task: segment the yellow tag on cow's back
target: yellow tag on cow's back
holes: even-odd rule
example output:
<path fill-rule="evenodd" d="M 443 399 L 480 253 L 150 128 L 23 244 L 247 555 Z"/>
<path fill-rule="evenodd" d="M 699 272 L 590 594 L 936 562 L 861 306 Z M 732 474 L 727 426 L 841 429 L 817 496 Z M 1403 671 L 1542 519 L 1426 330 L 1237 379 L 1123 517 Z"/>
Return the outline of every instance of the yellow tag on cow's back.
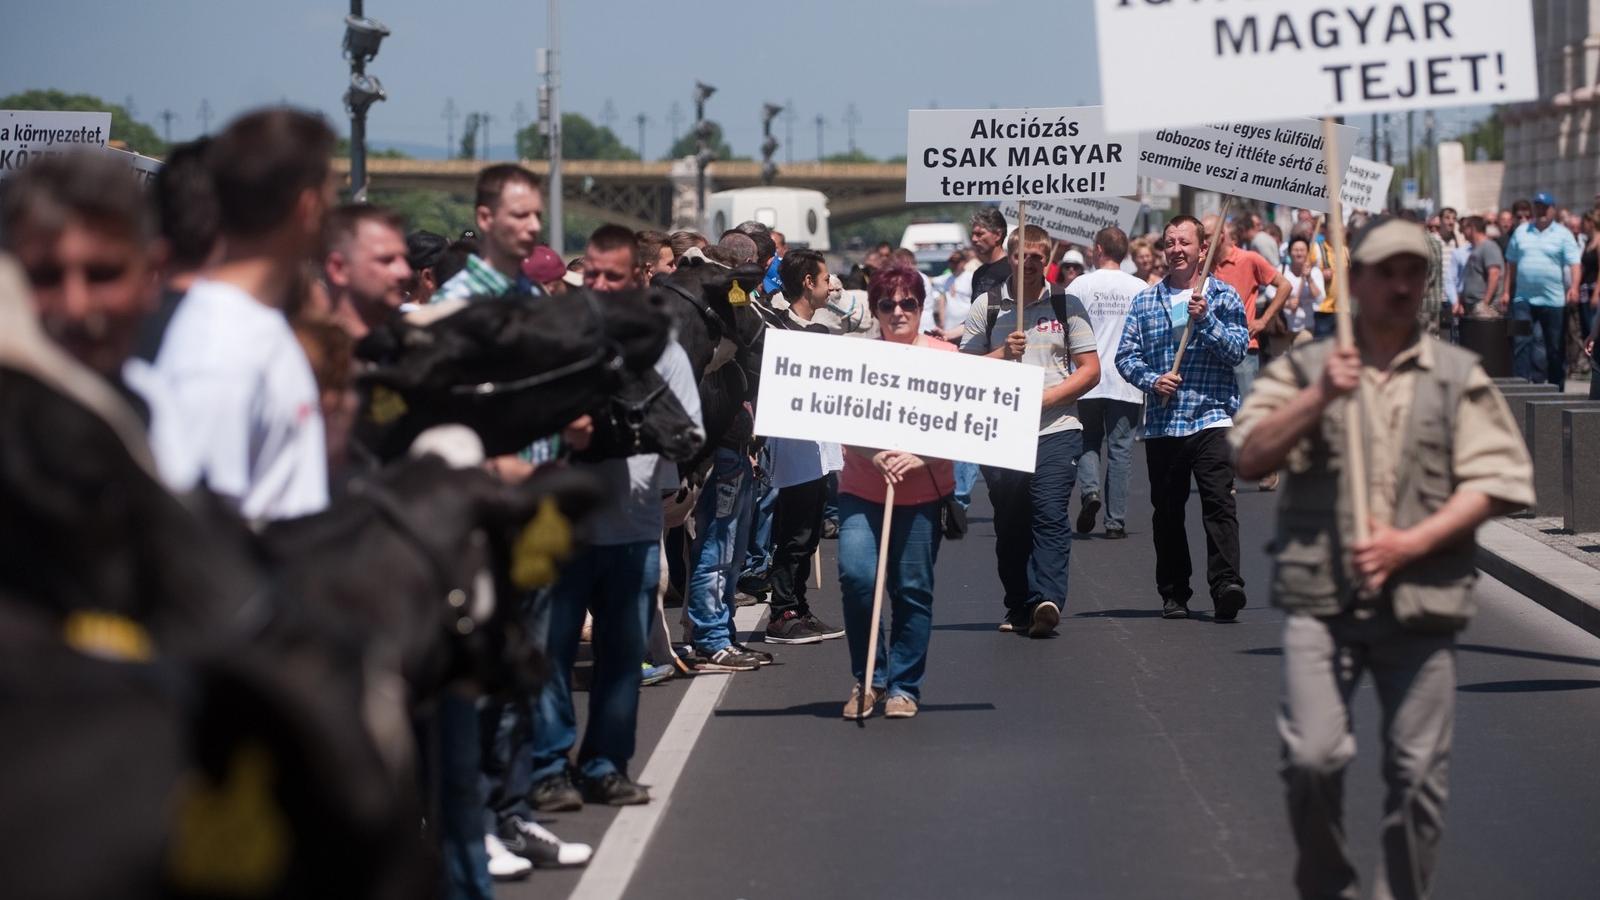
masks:
<path fill-rule="evenodd" d="M 526 590 L 547 586 L 555 581 L 558 573 L 557 564 L 565 560 L 572 552 L 572 538 L 570 524 L 559 508 L 554 498 L 547 496 L 540 501 L 538 512 L 522 531 L 513 549 L 511 577 L 514 586 Z"/>
<path fill-rule="evenodd" d="M 368 413 L 370 419 L 377 425 L 386 425 L 398 419 L 408 411 L 407 404 L 400 394 L 385 386 L 379 385 L 372 388 Z"/>
<path fill-rule="evenodd" d="M 749 297 L 736 279 L 731 281 L 728 295 L 728 299 L 731 305 L 736 306 L 741 306 L 749 304 Z"/>

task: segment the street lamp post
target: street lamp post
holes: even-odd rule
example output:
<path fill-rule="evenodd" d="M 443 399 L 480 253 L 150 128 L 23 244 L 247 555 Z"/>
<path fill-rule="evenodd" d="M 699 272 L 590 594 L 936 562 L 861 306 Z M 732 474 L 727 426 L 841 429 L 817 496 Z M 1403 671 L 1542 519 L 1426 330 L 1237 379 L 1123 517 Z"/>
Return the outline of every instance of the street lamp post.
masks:
<path fill-rule="evenodd" d="M 713 135 L 713 127 L 705 117 L 705 103 L 716 91 L 715 87 L 696 81 L 695 94 L 697 152 L 696 156 L 697 174 L 697 214 L 703 220 L 705 216 L 707 169 L 710 162 L 715 159 L 715 151 L 710 144 L 710 140 Z"/>
<path fill-rule="evenodd" d="M 377 56 L 380 44 L 390 32 L 383 24 L 363 16 L 363 0 L 350 0 L 350 15 L 346 16 L 343 52 L 351 67 L 350 82 L 343 99 L 350 118 L 351 174 L 351 196 L 354 201 L 364 201 L 367 189 L 365 128 L 367 111 L 374 102 L 387 99 L 380 80 L 365 73 L 365 65 Z"/>
<path fill-rule="evenodd" d="M 779 146 L 778 142 L 772 134 L 772 121 L 784 110 L 783 106 L 767 103 L 763 105 L 762 122 L 764 138 L 761 147 L 763 155 L 762 180 L 764 184 L 771 185 L 776 177 L 778 170 L 773 158 L 776 150 Z"/>
<path fill-rule="evenodd" d="M 541 133 L 546 137 L 549 164 L 546 202 L 545 231 L 548 245 L 560 253 L 564 252 L 562 145 L 559 94 L 559 52 L 560 40 L 559 17 L 559 0 L 547 0 L 547 26 L 549 47 L 538 54 L 538 71 L 546 80 L 539 90 L 538 101 Z"/>

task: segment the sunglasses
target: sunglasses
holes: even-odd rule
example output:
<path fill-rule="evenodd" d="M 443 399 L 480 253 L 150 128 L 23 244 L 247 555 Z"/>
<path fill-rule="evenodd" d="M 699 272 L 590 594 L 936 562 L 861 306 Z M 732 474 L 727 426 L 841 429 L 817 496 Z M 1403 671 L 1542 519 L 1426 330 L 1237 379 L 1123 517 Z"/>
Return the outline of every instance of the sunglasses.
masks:
<path fill-rule="evenodd" d="M 907 313 L 916 313 L 920 308 L 921 304 L 913 298 L 906 298 L 898 301 L 887 299 L 880 299 L 876 306 L 878 313 L 886 315 L 891 314 L 898 308 Z"/>

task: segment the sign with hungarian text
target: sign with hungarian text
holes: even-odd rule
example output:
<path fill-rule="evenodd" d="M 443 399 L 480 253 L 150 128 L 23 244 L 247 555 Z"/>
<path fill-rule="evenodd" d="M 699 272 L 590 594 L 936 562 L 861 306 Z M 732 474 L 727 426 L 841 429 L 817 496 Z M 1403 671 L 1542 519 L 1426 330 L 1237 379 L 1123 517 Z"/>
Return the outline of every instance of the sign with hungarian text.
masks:
<path fill-rule="evenodd" d="M 906 198 L 908 202 L 944 202 L 1053 199 L 1131 194 L 1136 191 L 1137 136 L 1108 134 L 1102 124 L 1100 107 L 961 110 L 910 110 L 908 118 Z"/>
<path fill-rule="evenodd" d="M 1102 93 L 1108 127 L 1123 131 L 1204 124 L 1213 121 L 1267 121 L 1295 116 L 1333 116 L 1519 102 L 1539 98 L 1531 0 L 1404 0 L 1322 3 L 1298 0 L 1095 0 Z"/>
<path fill-rule="evenodd" d="M 1138 167 L 1140 176 L 1171 180 L 1194 187 L 1266 202 L 1325 212 L 1330 208 L 1323 127 L 1317 120 L 1299 119 L 1265 124 L 1233 123 L 1159 129 L 1141 136 Z M 1359 130 L 1352 126 L 1336 126 L 1338 178 L 1353 154 Z"/>
<path fill-rule="evenodd" d="M 1119 227 L 1125 234 L 1130 232 L 1142 207 L 1141 201 L 1117 197 L 1090 197 L 1030 203 L 1028 223 L 1044 228 L 1052 239 L 1085 246 L 1093 244 L 1100 231 L 1108 227 Z M 1008 221 L 1017 222 L 1019 208 L 1016 202 L 1002 202 L 998 208 Z"/>
<path fill-rule="evenodd" d="M 866 338 L 824 335 L 798 331 L 772 330 L 766 331 L 755 426 L 755 434 L 901 451 L 950 460 L 960 460 L 1029 472 L 1034 471 L 1043 387 L 1043 370 L 1035 366 Z"/>
<path fill-rule="evenodd" d="M 88 147 L 104 147 L 111 127 L 111 114 L 107 112 L 0 110 L 0 181 L 28 165 L 29 161 L 45 156 L 57 155 Z"/>

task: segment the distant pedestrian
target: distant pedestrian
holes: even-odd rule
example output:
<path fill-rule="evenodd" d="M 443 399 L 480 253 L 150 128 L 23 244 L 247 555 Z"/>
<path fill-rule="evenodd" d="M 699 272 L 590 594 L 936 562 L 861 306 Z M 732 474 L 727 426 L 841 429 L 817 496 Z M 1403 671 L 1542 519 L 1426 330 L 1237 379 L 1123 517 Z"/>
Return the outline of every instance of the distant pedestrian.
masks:
<path fill-rule="evenodd" d="M 979 264 L 972 278 L 972 296 L 976 298 L 1005 282 L 1013 279 L 1013 272 L 1006 248 L 1008 226 L 1003 215 L 995 207 L 982 207 L 973 213 L 969 222 L 972 247 Z"/>
<path fill-rule="evenodd" d="M 1484 521 L 1533 502 L 1531 463 L 1510 411 L 1474 355 L 1424 335 L 1416 319 L 1425 293 L 1430 252 L 1426 232 L 1416 224 L 1383 217 L 1355 236 L 1349 280 L 1360 312 L 1355 321 L 1359 351 L 1324 342 L 1298 348 L 1263 372 L 1230 437 L 1242 477 L 1287 470 L 1276 540 L 1273 601 L 1288 612 L 1284 634 L 1284 700 L 1279 719 L 1292 830 L 1299 848 L 1294 881 L 1302 898 L 1357 897 L 1357 875 L 1343 821 L 1343 773 L 1355 754 L 1350 701 L 1363 672 L 1371 670 L 1382 709 L 1385 794 L 1375 898 L 1426 898 L 1434 880 L 1448 781 L 1456 685 L 1455 634 L 1471 620 L 1476 530 Z M 1348 516 L 1343 409 L 1364 382 L 1362 449 L 1370 467 L 1367 485 L 1372 520 L 1369 540 L 1357 542 Z"/>
<path fill-rule="evenodd" d="M 1458 295 L 1458 317 L 1493 315 L 1497 311 L 1496 302 L 1502 293 L 1504 262 L 1499 245 L 1487 236 L 1487 225 L 1482 217 L 1470 216 L 1461 221 L 1461 229 L 1470 249 L 1462 272 Z"/>
<path fill-rule="evenodd" d="M 539 294 L 543 292 L 531 283 L 521 271 L 521 263 L 533 252 L 542 231 L 543 201 L 542 186 L 538 176 L 523 167 L 509 163 L 490 166 L 479 172 L 476 182 L 474 213 L 479 249 L 467 258 L 465 267 L 456 273 L 435 292 L 431 302 L 503 296 L 516 292 Z"/>
<path fill-rule="evenodd" d="M 1577 306 L 1581 277 L 1581 249 L 1571 232 L 1557 221 L 1556 199 L 1548 193 L 1539 193 L 1533 201 L 1534 221 L 1517 228 L 1505 254 L 1508 265 L 1507 277 L 1512 298 L 1514 375 L 1536 383 L 1549 383 L 1559 390 L 1565 387 L 1565 306 Z"/>

